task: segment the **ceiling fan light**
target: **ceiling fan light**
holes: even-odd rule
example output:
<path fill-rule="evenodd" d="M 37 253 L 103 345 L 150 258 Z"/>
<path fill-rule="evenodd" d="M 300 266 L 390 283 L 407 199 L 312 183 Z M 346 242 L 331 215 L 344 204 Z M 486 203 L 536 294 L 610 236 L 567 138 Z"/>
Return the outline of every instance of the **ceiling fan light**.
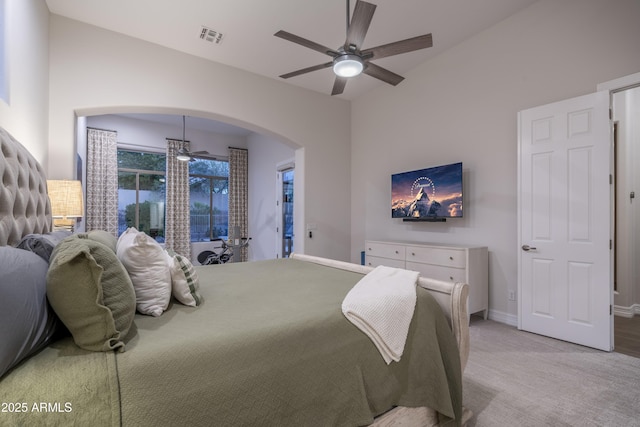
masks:
<path fill-rule="evenodd" d="M 351 54 L 346 54 L 335 58 L 333 66 L 333 70 L 336 75 L 340 77 L 353 77 L 359 75 L 362 71 L 364 69 L 362 60 L 359 56 Z"/>
<path fill-rule="evenodd" d="M 179 149 L 181 150 L 178 150 L 176 157 L 177 160 L 182 161 L 189 161 L 191 160 L 191 156 L 183 149 Z"/>

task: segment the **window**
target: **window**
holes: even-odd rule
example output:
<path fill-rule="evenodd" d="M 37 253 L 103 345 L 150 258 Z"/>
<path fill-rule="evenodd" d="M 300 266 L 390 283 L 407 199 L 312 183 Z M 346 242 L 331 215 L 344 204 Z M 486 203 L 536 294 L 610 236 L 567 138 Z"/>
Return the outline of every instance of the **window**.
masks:
<path fill-rule="evenodd" d="M 165 183 L 166 161 L 166 154 L 134 151 L 118 149 L 118 215 L 119 235 L 129 227 L 134 227 L 146 233 L 160 242 L 164 242 L 165 201 L 166 191 Z M 228 238 L 228 188 L 229 166 L 227 161 L 202 158 L 196 158 L 189 164 L 190 186 L 190 205 L 191 241 L 209 241 L 214 238 Z"/>
<path fill-rule="evenodd" d="M 118 230 L 120 234 L 129 227 L 134 227 L 160 242 L 164 242 L 165 196 L 166 192 L 165 183 L 166 155 L 162 154 L 139 152 L 124 150 L 118 150 Z"/>
<path fill-rule="evenodd" d="M 191 241 L 208 241 L 214 238 L 228 238 L 228 191 L 229 163 L 225 161 L 201 158 L 197 158 L 189 164 L 190 184 L 191 218 Z"/>
<path fill-rule="evenodd" d="M 8 39 L 7 28 L 7 7 L 4 0 L 0 0 L 0 99 L 4 100 L 8 105 L 9 101 L 8 67 L 7 49 L 8 51 L 6 44 Z"/>

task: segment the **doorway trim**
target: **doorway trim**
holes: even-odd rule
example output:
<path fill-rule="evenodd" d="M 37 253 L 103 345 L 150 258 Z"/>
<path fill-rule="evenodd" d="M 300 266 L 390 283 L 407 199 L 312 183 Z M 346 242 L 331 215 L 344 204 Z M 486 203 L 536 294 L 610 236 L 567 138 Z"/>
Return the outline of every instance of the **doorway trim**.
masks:
<path fill-rule="evenodd" d="M 601 83 L 597 84 L 597 91 L 607 90 L 611 93 L 622 91 L 640 85 L 640 72 L 633 74 L 616 79 Z"/>
<path fill-rule="evenodd" d="M 610 97 L 610 108 L 613 112 L 613 98 L 614 94 L 622 92 L 629 89 L 640 87 L 640 72 L 597 84 L 597 90 L 600 91 L 604 90 L 609 91 Z M 615 305 L 614 300 L 613 311 L 614 315 L 626 317 L 632 317 L 636 314 L 640 314 L 640 304 L 633 304 L 630 308 Z M 611 223 L 612 237 L 615 229 L 616 211 L 615 212 L 616 202 L 615 197 L 611 201 L 612 216 L 611 214 Z M 613 245 L 612 262 L 612 275 L 616 268 L 615 261 L 615 257 L 616 241 Z M 612 163 L 612 173 L 614 177 L 618 174 Z M 615 289 L 614 296 L 620 294 Z M 612 162 L 616 161 L 612 154 Z"/>

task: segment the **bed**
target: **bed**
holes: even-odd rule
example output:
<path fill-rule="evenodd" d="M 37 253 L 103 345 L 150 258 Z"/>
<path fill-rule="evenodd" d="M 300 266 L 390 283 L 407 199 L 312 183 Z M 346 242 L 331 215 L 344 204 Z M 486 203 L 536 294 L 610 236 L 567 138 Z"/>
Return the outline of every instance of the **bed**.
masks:
<path fill-rule="evenodd" d="M 462 407 L 462 375 L 468 357 L 469 345 L 466 284 L 452 284 L 424 278 L 417 279 L 415 306 L 401 359 L 387 364 L 370 338 L 345 318 L 340 305 L 352 288 L 372 271 L 369 267 L 295 253 L 288 259 L 195 267 L 202 303 L 194 307 L 183 305 L 173 298 L 165 312 L 156 316 L 135 313 L 125 334 L 92 351 L 79 347 L 77 335 L 70 335 L 51 306 L 59 307 L 76 296 L 54 297 L 44 302 L 41 274 L 50 275 L 55 263 L 24 267 L 23 261 L 5 260 L 0 286 L 0 307 L 31 275 L 39 303 L 27 319 L 38 324 L 38 328 L 21 323 L 0 328 L 1 333 L 15 337 L 17 329 L 23 328 L 30 337 L 19 342 L 20 360 L 14 360 L 0 378 L 0 425 L 103 425 L 107 426 L 186 425 L 260 426 L 463 425 L 472 415 Z M 30 262 L 39 256 L 13 247 L 34 234 L 51 236 L 51 217 L 43 170 L 28 152 L 4 130 L 0 129 L 0 176 L 3 180 L 0 197 L 0 257 L 17 256 Z M 110 245 L 90 242 L 101 251 Z M 61 241 L 82 240 L 79 236 L 70 236 Z M 108 296 L 105 289 L 104 299 L 117 297 L 120 291 Z M 79 283 L 75 293 L 84 292 Z"/>

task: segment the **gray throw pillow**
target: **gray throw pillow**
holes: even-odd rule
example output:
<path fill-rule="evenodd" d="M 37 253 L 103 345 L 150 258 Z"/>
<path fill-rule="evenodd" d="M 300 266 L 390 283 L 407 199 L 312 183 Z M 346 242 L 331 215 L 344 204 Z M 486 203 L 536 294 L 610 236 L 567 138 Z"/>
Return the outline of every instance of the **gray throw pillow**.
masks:
<path fill-rule="evenodd" d="M 56 315 L 47 302 L 46 293 L 46 277 L 48 266 L 47 262 L 37 255 L 28 251 L 11 247 L 0 247 L 0 378 L 4 375 L 8 370 L 52 341 L 59 323 Z"/>
<path fill-rule="evenodd" d="M 49 262 L 52 253 L 56 245 L 65 238 L 71 235 L 71 231 L 62 230 L 58 230 L 50 233 L 40 234 L 30 234 L 26 236 L 18 243 L 17 247 L 26 250 L 33 252 L 48 262 Z"/>

